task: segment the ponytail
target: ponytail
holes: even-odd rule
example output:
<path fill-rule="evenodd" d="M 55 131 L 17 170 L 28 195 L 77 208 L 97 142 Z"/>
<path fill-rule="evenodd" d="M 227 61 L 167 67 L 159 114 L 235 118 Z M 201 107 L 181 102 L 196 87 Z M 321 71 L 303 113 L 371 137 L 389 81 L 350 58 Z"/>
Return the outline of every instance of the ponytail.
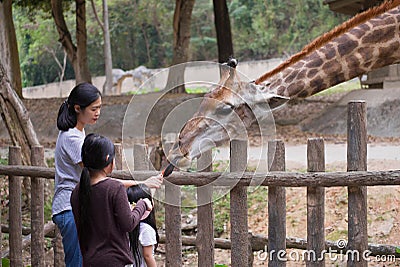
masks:
<path fill-rule="evenodd" d="M 68 131 L 68 129 L 73 128 L 76 126 L 77 122 L 77 117 L 73 105 L 71 111 L 71 107 L 68 103 L 68 100 L 65 100 L 62 105 L 61 105 L 58 113 L 57 122 L 57 128 L 60 130 L 64 131 Z"/>
<path fill-rule="evenodd" d="M 87 229 L 89 228 L 90 208 L 90 198 L 91 192 L 90 173 L 88 167 L 84 167 L 81 175 L 79 189 L 79 200 L 80 206 L 79 204 L 80 219 L 79 223 L 80 225 L 78 234 L 81 239 L 85 241 L 86 237 Z M 81 242 L 82 244 L 86 242 Z"/>

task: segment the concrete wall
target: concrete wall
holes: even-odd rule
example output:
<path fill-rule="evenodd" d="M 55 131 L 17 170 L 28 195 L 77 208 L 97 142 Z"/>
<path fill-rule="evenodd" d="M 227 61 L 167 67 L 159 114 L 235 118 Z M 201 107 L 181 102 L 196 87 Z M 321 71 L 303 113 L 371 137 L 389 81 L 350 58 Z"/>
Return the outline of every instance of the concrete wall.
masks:
<path fill-rule="evenodd" d="M 214 62 L 189 62 L 185 72 L 185 82 L 187 87 L 196 87 L 214 84 L 219 81 L 219 74 L 218 65 Z M 23 88 L 23 96 L 26 98 L 46 98 L 67 97 L 72 89 L 75 85 L 75 80 L 68 80 L 61 83 L 52 83 L 38 86 Z M 239 62 L 237 69 L 243 80 L 254 80 L 266 72 L 274 68 L 282 62 L 282 59 L 270 59 L 268 60 L 253 61 L 243 62 Z M 148 92 L 160 90 L 165 87 L 168 76 L 168 69 L 155 69 L 151 71 L 155 74 L 149 79 L 143 83 L 139 83 L 143 85 L 140 89 L 144 92 Z M 127 78 L 123 81 L 121 93 L 127 93 L 139 90 L 138 81 L 134 81 L 133 78 Z M 105 80 L 105 76 L 93 77 L 92 81 L 95 86 L 101 90 Z"/>

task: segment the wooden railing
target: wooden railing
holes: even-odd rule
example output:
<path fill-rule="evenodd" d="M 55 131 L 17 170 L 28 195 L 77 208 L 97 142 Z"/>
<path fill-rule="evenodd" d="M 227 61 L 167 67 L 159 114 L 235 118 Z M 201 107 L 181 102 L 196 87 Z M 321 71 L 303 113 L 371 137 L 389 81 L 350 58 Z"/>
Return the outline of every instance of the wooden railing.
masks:
<path fill-rule="evenodd" d="M 175 172 L 165 180 L 165 236 L 161 237 L 166 244 L 166 267 L 182 266 L 182 243 L 196 245 L 198 256 L 198 266 L 214 266 L 214 247 L 222 247 L 231 249 L 231 266 L 252 266 L 253 251 L 260 250 L 267 244 L 268 252 L 286 251 L 287 247 L 305 249 L 319 255 L 329 248 L 339 248 L 335 242 L 325 240 L 324 227 L 325 187 L 348 187 L 348 208 L 349 212 L 348 225 L 348 243 L 344 250 L 363 252 L 369 250 L 369 256 L 384 255 L 400 256 L 395 246 L 368 244 L 366 202 L 367 186 L 400 185 L 400 171 L 366 171 L 366 146 L 367 142 L 365 114 L 365 102 L 351 102 L 349 106 L 348 121 L 347 172 L 325 172 L 324 141 L 319 138 L 309 139 L 307 149 L 308 172 L 304 173 L 285 172 L 285 144 L 279 140 L 268 142 L 268 173 L 242 172 L 246 169 L 247 157 L 247 141 L 231 140 L 230 173 L 211 172 L 211 151 L 204 154 L 198 161 L 198 167 L 202 172 L 193 173 Z M 44 237 L 48 232 L 43 219 L 43 193 L 42 179 L 54 179 L 54 169 L 42 167 L 43 148 L 32 149 L 32 161 L 36 166 L 21 166 L 19 148 L 10 146 L 9 166 L 0 166 L 0 175 L 8 175 L 10 185 L 9 222 L 9 255 L 12 266 L 22 266 L 21 189 L 21 177 L 32 177 L 31 266 L 43 266 L 44 258 Z M 285 187 L 307 187 L 307 239 L 295 240 L 286 237 L 286 196 Z M 247 188 L 255 180 L 260 181 L 259 186 L 268 186 L 268 232 L 268 239 L 264 236 L 249 234 L 247 219 Z M 230 240 L 214 239 L 213 210 L 212 196 L 213 186 L 230 186 Z M 195 240 L 182 236 L 181 223 L 181 185 L 197 185 L 198 217 L 197 234 Z M 117 155 L 116 160 L 118 168 L 109 176 L 117 178 L 142 180 L 159 172 L 148 171 L 149 166 L 146 145 L 139 144 L 134 147 L 134 172 L 123 171 L 121 147 L 117 145 Z M 286 266 L 286 261 L 282 260 L 278 253 L 270 253 L 269 266 Z M 348 266 L 366 266 L 368 261 L 360 256 L 359 260 L 348 259 Z M 306 266 L 324 266 L 324 261 L 307 259 Z"/>

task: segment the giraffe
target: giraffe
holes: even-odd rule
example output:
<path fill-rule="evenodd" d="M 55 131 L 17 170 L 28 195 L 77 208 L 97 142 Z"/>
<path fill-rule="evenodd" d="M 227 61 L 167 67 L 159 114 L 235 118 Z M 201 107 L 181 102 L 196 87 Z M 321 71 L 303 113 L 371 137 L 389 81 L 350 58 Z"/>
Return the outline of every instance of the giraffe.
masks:
<path fill-rule="evenodd" d="M 254 81 L 250 82 L 242 82 L 235 70 L 236 62 L 228 62 L 220 80 L 219 85 L 209 93 L 205 95 L 196 114 L 182 127 L 177 141 L 169 153 L 168 159 L 179 166 L 184 166 L 192 159 L 200 155 L 201 151 L 208 149 L 229 139 L 226 128 L 231 129 L 233 124 L 237 124 L 238 118 L 245 127 L 249 127 L 255 120 L 254 110 L 261 112 L 269 112 L 282 105 L 290 99 L 305 98 L 335 85 L 366 73 L 374 69 L 400 62 L 400 0 L 392 0 L 359 14 L 316 39 L 306 46 L 298 53 L 294 55 L 273 70 L 264 74 Z M 270 110 L 265 109 L 266 104 L 270 106 Z M 239 132 L 236 128 L 231 132 Z M 207 139 L 213 142 L 203 142 Z"/>

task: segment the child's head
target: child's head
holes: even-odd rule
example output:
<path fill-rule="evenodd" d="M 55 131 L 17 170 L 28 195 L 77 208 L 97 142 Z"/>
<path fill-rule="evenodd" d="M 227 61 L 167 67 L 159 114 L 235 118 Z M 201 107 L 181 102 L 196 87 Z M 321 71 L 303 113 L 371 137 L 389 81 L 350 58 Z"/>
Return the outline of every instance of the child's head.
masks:
<path fill-rule="evenodd" d="M 91 133 L 86 136 L 83 144 L 81 153 L 83 166 L 87 168 L 90 171 L 97 171 L 95 170 L 101 171 L 112 163 L 114 159 L 115 155 L 115 148 L 113 142 L 108 138 L 97 134 Z"/>
<path fill-rule="evenodd" d="M 151 201 L 152 201 L 152 198 L 150 189 L 144 184 L 140 184 L 136 186 L 132 186 L 127 189 L 127 193 L 129 202 L 132 203 L 132 202 L 137 203 L 138 200 L 142 199 L 147 198 Z"/>
<path fill-rule="evenodd" d="M 68 129 L 73 128 L 77 125 L 79 116 L 84 124 L 91 124 L 95 123 L 100 113 L 101 103 L 101 94 L 99 90 L 93 85 L 89 83 L 81 83 L 73 88 L 69 95 L 68 99 L 61 105 L 58 113 L 57 122 L 57 126 L 59 130 L 67 131 Z M 93 108 L 86 109 L 93 104 Z"/>

